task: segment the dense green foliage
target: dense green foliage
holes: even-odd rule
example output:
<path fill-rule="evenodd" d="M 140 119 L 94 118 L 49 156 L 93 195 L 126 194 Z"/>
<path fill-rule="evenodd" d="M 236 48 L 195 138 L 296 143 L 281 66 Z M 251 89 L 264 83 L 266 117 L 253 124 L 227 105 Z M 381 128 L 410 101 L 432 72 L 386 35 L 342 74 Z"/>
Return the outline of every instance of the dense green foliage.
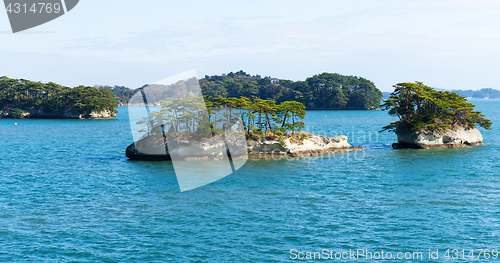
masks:
<path fill-rule="evenodd" d="M 478 111 L 474 111 L 474 105 L 466 101 L 466 98 L 459 95 L 459 94 L 447 91 L 437 91 L 419 82 L 413 83 L 399 83 L 394 86 L 395 90 L 382 106 L 382 110 L 389 110 L 389 115 L 396 116 L 400 119 L 383 128 L 383 130 L 387 130 L 407 132 L 418 132 L 427 130 L 436 131 L 447 129 L 454 129 L 459 127 L 472 128 L 477 124 L 486 129 L 490 129 L 491 121 L 487 119 Z"/>
<path fill-rule="evenodd" d="M 267 134 L 268 131 L 283 135 L 288 132 L 294 132 L 300 130 L 304 127 L 304 123 L 300 121 L 306 114 L 304 105 L 299 102 L 293 102 L 289 101 L 278 104 L 271 100 L 263 100 L 256 97 L 250 99 L 246 97 L 234 98 L 213 98 L 207 95 L 203 98 L 199 97 L 182 98 L 174 99 L 171 101 L 162 101 L 160 112 L 152 112 L 149 117 L 138 123 L 147 125 L 147 129 L 141 130 L 149 135 L 168 132 L 170 134 L 195 134 L 199 137 L 209 137 L 221 131 L 225 131 L 229 129 L 239 122 L 241 116 L 242 123 L 241 124 L 247 135 L 254 134 Z"/>
<path fill-rule="evenodd" d="M 208 107 L 215 108 L 221 107 L 231 109 L 238 109 L 242 118 L 244 127 L 247 133 L 258 133 L 270 131 L 278 133 L 295 132 L 304 128 L 304 124 L 301 120 L 306 116 L 305 107 L 302 103 L 293 101 L 285 101 L 278 104 L 272 100 L 264 100 L 253 96 L 252 99 L 246 97 L 234 98 L 214 98 L 207 96 L 205 98 Z M 229 122 L 226 124 L 231 125 L 234 123 Z"/>
<path fill-rule="evenodd" d="M 214 98 L 219 97 L 225 98 L 254 97 L 264 100 L 272 100 L 277 104 L 287 101 L 296 101 L 305 105 L 307 109 L 357 109 L 362 110 L 379 108 L 382 95 L 381 91 L 376 88 L 372 81 L 359 77 L 328 73 L 319 74 L 302 81 L 285 80 L 257 75 L 252 76 L 240 70 L 240 72 L 210 76 L 198 80 L 203 94 Z M 182 97 L 186 94 L 175 94 L 177 88 L 165 89 L 162 85 L 144 85 L 148 88 L 149 103 L 154 104 L 158 103 L 165 98 L 177 98 Z M 139 89 L 132 90 L 118 86 L 111 87 L 104 86 L 118 97 L 119 102 L 125 104 Z"/>
<path fill-rule="evenodd" d="M 115 97 L 109 90 L 102 88 L 80 86 L 73 88 L 65 87 L 51 82 L 47 83 L 36 82 L 22 79 L 13 79 L 5 77 L 0 77 L 0 110 L 10 110 L 14 117 L 20 115 L 24 109 L 30 108 L 41 109 L 52 112 L 58 112 L 69 109 L 73 109 L 81 113 L 89 113 L 93 111 L 100 111 L 104 110 L 115 111 L 117 104 Z"/>
<path fill-rule="evenodd" d="M 128 103 L 130 99 L 138 90 L 134 90 L 127 88 L 129 87 L 122 86 L 118 86 L 114 85 L 116 86 L 95 86 L 99 88 L 104 88 L 108 90 L 115 95 L 117 100 L 118 104 L 123 105 L 129 104 Z"/>
<path fill-rule="evenodd" d="M 295 101 L 300 102 L 305 105 L 307 109 L 374 109 L 379 107 L 382 94 L 371 81 L 360 77 L 350 76 L 344 76 L 339 74 L 325 73 L 319 74 L 301 81 L 282 80 L 270 77 L 252 76 L 242 71 L 234 73 L 224 74 L 221 76 L 207 76 L 199 81 L 204 94 L 213 97 L 238 97 L 242 96 L 249 97 L 255 97 L 266 100 L 273 100 L 278 104 L 285 101 Z"/>
<path fill-rule="evenodd" d="M 200 90 L 199 81 L 194 77 L 184 80 L 180 80 L 175 83 L 169 85 L 157 84 L 144 85 L 144 86 L 135 90 L 135 94 L 139 96 L 134 96 L 127 102 L 131 105 L 142 105 L 144 102 L 142 95 L 143 93 L 146 98 L 149 105 L 157 105 L 161 104 L 164 100 L 171 100 L 181 98 L 196 97 L 201 95 Z"/>

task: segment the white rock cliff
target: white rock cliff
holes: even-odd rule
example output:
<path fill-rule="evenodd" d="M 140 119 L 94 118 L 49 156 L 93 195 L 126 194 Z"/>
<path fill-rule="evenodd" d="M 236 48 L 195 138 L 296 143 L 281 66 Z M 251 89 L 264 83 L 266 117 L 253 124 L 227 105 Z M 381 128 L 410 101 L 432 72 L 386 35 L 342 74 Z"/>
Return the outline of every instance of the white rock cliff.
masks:
<path fill-rule="evenodd" d="M 329 137 L 310 134 L 302 134 L 301 136 L 289 137 L 282 140 L 277 139 L 273 140 L 259 140 L 247 139 L 246 146 L 242 145 L 241 149 L 246 149 L 249 159 L 268 159 L 298 157 L 313 157 L 337 152 L 356 151 L 364 151 L 365 149 L 361 147 L 356 148 L 350 145 L 346 136 Z M 144 138 L 130 145 L 126 151 L 126 156 L 131 159 L 146 160 L 170 160 L 170 152 L 174 152 L 179 156 L 183 156 L 187 160 L 193 158 L 201 160 L 212 159 L 219 159 L 211 152 L 219 152 L 226 147 L 224 142 L 211 143 L 211 148 L 204 144 L 187 147 L 186 146 L 190 144 L 183 145 L 182 141 L 176 142 L 171 142 L 167 151 L 161 135 L 153 135 Z M 243 155 L 243 153 L 237 153 L 236 155 Z M 233 151 L 231 154 L 235 155 Z"/>
<path fill-rule="evenodd" d="M 482 145 L 483 138 L 480 132 L 477 128 L 464 128 L 462 127 L 455 130 L 448 130 L 433 132 L 422 132 L 411 134 L 396 131 L 398 138 L 398 143 L 393 144 L 393 148 L 457 148 L 467 146 Z"/>

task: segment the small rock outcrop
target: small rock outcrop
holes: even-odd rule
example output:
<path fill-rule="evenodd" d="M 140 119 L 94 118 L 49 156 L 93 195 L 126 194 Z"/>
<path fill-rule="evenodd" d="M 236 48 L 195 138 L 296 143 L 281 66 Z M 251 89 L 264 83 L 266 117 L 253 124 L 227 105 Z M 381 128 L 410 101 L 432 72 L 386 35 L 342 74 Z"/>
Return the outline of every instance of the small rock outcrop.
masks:
<path fill-rule="evenodd" d="M 460 127 L 453 130 L 448 129 L 440 131 L 423 131 L 416 133 L 407 133 L 396 130 L 398 141 L 399 142 L 392 145 L 394 149 L 409 148 L 421 149 L 436 148 L 458 148 L 467 146 L 482 145 L 483 138 L 480 132 L 477 128 L 466 128 Z"/>

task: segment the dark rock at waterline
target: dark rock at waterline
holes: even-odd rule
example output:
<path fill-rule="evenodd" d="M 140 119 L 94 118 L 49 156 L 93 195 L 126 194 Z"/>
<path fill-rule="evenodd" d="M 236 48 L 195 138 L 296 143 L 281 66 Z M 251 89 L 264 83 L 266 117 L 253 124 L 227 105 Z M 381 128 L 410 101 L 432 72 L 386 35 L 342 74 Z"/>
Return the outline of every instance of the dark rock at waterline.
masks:
<path fill-rule="evenodd" d="M 159 135 L 151 135 L 153 136 L 148 136 L 128 146 L 126 150 L 126 155 L 129 159 L 134 160 L 162 161 L 167 160 L 171 160 L 168 150 L 164 141 L 163 136 Z"/>
<path fill-rule="evenodd" d="M 127 147 L 125 153 L 127 158 L 131 159 L 132 160 L 137 160 L 156 161 L 160 161 L 171 160 L 170 155 L 164 150 L 162 154 L 153 154 L 143 153 L 137 150 L 135 143 L 133 143 Z"/>

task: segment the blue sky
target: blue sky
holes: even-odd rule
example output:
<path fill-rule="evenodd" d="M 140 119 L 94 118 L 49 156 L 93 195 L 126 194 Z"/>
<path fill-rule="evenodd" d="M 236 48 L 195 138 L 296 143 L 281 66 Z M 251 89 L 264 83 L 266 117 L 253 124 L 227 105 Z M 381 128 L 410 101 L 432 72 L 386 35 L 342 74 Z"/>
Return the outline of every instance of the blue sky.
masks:
<path fill-rule="evenodd" d="M 499 67 L 500 55 L 500 1 L 492 0 L 463 1 L 459 0 L 440 0 L 314 1 L 176 1 L 82 0 L 73 10 L 58 19 L 21 33 L 12 34 L 6 12 L 0 12 L 0 75 L 47 82 L 51 81 L 69 86 L 84 85 L 123 85 L 134 88 L 195 68 L 199 77 L 242 70 L 248 73 L 294 80 L 302 80 L 317 73 L 328 72 L 360 76 L 370 79 L 383 91 L 390 91 L 396 82 L 421 81 L 431 86 L 446 89 L 477 89 L 488 87 L 500 89 Z"/>

